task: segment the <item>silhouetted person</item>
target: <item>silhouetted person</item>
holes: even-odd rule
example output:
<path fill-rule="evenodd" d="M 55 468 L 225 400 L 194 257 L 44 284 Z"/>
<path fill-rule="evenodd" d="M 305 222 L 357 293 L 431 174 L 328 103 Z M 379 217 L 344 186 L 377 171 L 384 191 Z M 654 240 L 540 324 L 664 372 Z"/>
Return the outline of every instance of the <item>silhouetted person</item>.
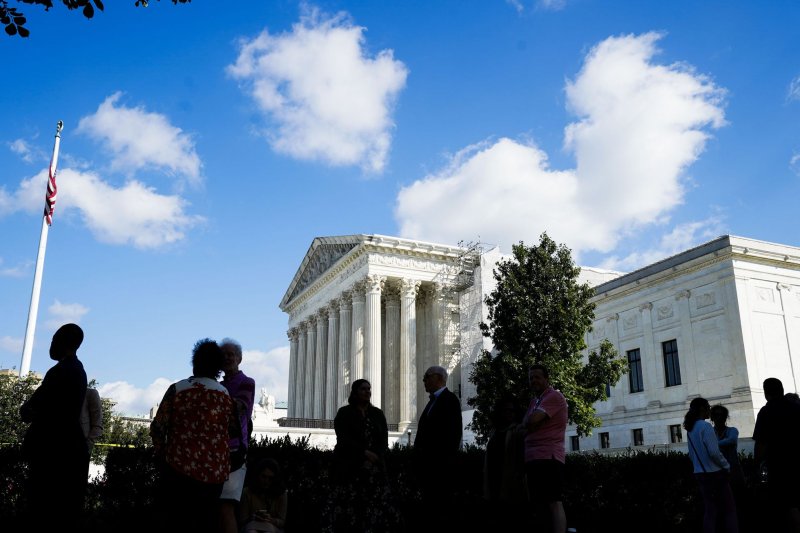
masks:
<path fill-rule="evenodd" d="M 743 528 L 742 512 L 744 508 L 745 486 L 745 480 L 738 453 L 738 442 L 739 432 L 737 428 L 728 426 L 729 410 L 719 403 L 711 407 L 710 416 L 718 441 L 719 449 L 730 465 L 730 486 L 733 493 L 739 520 L 740 529 Z"/>
<path fill-rule="evenodd" d="M 524 445 L 525 429 L 521 423 L 523 413 L 513 395 L 506 395 L 499 399 L 493 407 L 490 416 L 492 427 L 489 434 L 484 457 L 484 498 L 487 504 L 486 521 L 483 525 L 484 530 L 512 530 L 523 521 L 526 496 L 524 473 Z"/>
<path fill-rule="evenodd" d="M 548 369 L 541 364 L 535 364 L 530 367 L 528 374 L 529 383 L 534 395 L 522 423 L 528 432 L 525 438 L 525 468 L 530 496 L 536 505 L 547 504 L 552 533 L 563 533 L 566 529 L 566 517 L 562 501 L 565 455 L 565 435 L 568 418 L 568 406 L 563 394 L 550 385 Z"/>
<path fill-rule="evenodd" d="M 442 366 L 432 366 L 425 371 L 423 378 L 425 390 L 429 395 L 429 402 L 420 415 L 412 454 L 414 466 L 422 497 L 422 515 L 438 515 L 441 508 L 448 508 L 453 504 L 455 483 L 454 478 L 456 462 L 462 439 L 462 423 L 460 399 L 446 387 L 448 373 Z M 422 518 L 423 522 L 420 526 L 425 531 L 442 529 L 435 522 Z"/>
<path fill-rule="evenodd" d="M 352 383 L 347 405 L 339 408 L 334 420 L 336 443 L 333 453 L 333 464 L 334 484 L 331 497 L 332 510 L 326 513 L 326 522 L 333 523 L 333 531 L 359 533 L 366 531 L 390 531 L 396 524 L 394 507 L 388 488 L 386 473 L 385 457 L 388 450 L 388 427 L 383 411 L 371 403 L 371 384 L 366 379 L 357 379 Z"/>
<path fill-rule="evenodd" d="M 49 351 L 51 359 L 58 361 L 46 374 L 42 382 L 20 409 L 20 414 L 23 421 L 31 423 L 23 442 L 23 453 L 29 465 L 28 488 L 27 493 L 31 516 L 42 530 L 73 530 L 78 527 L 83 508 L 87 483 L 88 451 L 80 423 L 81 410 L 87 386 L 87 378 L 82 364 L 77 357 L 77 351 L 83 340 L 83 332 L 77 324 L 66 324 L 59 328 L 53 336 Z"/>
<path fill-rule="evenodd" d="M 151 528 L 160 531 L 216 532 L 219 524 L 218 502 L 224 483 L 230 472 L 229 438 L 237 436 L 240 430 L 236 408 L 225 387 L 216 381 L 223 367 L 223 354 L 217 343 L 209 339 L 203 339 L 195 344 L 192 357 L 193 376 L 170 385 L 162 399 L 150 429 L 155 455 L 160 467 L 160 475 L 157 502 L 162 520 Z"/>
<path fill-rule="evenodd" d="M 238 529 L 236 507 L 241 497 L 246 475 L 246 456 L 250 435 L 252 431 L 252 418 L 255 390 L 255 381 L 243 373 L 239 368 L 242 361 L 242 346 L 236 341 L 226 337 L 219 344 L 224 357 L 223 362 L 224 378 L 221 383 L 227 390 L 235 404 L 238 414 L 241 430 L 238 435 L 230 439 L 229 444 L 231 455 L 231 472 L 224 484 L 220 498 L 220 533 L 236 533 Z"/>
<path fill-rule="evenodd" d="M 269 457 L 259 461 L 248 474 L 249 482 L 244 488 L 239 507 L 239 523 L 243 524 L 241 529 L 242 533 L 266 532 L 271 533 L 283 533 L 286 523 L 288 504 L 288 493 L 282 480 L 279 466 L 277 462 Z"/>
<path fill-rule="evenodd" d="M 768 403 L 759 410 L 753 435 L 755 443 L 754 453 L 756 465 L 766 462 L 768 493 L 770 501 L 786 524 L 781 524 L 785 531 L 800 532 L 800 486 L 797 481 L 800 477 L 800 458 L 798 454 L 798 443 L 800 443 L 800 405 L 792 400 L 785 397 L 782 382 L 776 378 L 767 378 L 763 383 L 764 395 Z"/>
<path fill-rule="evenodd" d="M 711 410 L 708 400 L 699 396 L 691 401 L 689 410 L 685 416 L 683 425 L 687 432 L 688 453 L 693 465 L 694 475 L 698 483 L 704 504 L 703 533 L 717 533 L 717 524 L 722 524 L 724 533 L 738 533 L 738 523 L 733 495 L 729 484 L 730 466 L 719 448 L 717 436 L 713 428 L 706 420 L 710 415 Z"/>

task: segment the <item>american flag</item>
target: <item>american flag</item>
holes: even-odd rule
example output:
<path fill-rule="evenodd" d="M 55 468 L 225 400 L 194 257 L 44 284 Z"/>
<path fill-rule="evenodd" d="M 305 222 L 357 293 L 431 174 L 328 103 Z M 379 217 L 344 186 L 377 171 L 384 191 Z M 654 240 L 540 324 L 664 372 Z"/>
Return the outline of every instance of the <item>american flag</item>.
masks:
<path fill-rule="evenodd" d="M 46 204 L 44 210 L 44 215 L 46 218 L 48 225 L 52 225 L 52 219 L 54 212 L 57 194 L 56 175 L 56 170 L 53 164 L 50 165 L 47 190 L 46 195 Z"/>

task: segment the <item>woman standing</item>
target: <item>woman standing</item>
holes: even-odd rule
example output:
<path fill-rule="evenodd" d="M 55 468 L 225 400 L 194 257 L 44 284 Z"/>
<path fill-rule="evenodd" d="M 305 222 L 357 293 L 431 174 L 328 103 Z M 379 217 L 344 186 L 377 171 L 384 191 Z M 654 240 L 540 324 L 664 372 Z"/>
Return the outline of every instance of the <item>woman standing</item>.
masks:
<path fill-rule="evenodd" d="M 371 385 L 366 379 L 358 379 L 352 383 L 348 404 L 339 409 L 334 420 L 334 425 L 337 441 L 334 451 L 333 466 L 334 484 L 327 526 L 337 532 L 361 532 L 390 531 L 393 520 L 385 469 L 385 455 L 388 449 L 388 428 L 383 411 L 371 404 Z"/>
<path fill-rule="evenodd" d="M 692 400 L 683 425 L 687 432 L 689 455 L 704 503 L 703 533 L 716 533 L 717 517 L 721 519 L 724 533 L 738 533 L 738 524 L 733 496 L 729 484 L 730 465 L 720 450 L 717 437 L 711 425 L 706 420 L 710 415 L 710 405 L 706 399 L 699 397 Z"/>

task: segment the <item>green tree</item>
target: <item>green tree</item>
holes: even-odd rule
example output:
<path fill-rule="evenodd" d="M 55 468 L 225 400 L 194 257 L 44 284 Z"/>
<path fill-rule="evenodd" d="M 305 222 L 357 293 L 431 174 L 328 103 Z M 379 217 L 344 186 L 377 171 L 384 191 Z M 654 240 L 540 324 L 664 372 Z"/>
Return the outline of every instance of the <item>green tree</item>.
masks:
<path fill-rule="evenodd" d="M 29 36 L 30 32 L 26 26 L 27 20 L 24 14 L 14 7 L 9 6 L 10 0 L 0 0 L 0 22 L 4 26 L 4 30 L 9 36 L 13 36 L 17 35 L 24 38 Z M 61 0 L 61 3 L 69 10 L 80 10 L 82 15 L 88 19 L 94 18 L 95 10 L 104 11 L 104 5 L 103 0 Z M 46 12 L 53 7 L 53 0 L 16 0 L 20 3 L 43 6 Z M 133 4 L 137 7 L 147 7 L 149 4 L 149 0 L 136 0 Z M 171 0 L 173 4 L 181 4 L 190 3 L 192 0 Z"/>
<path fill-rule="evenodd" d="M 41 380 L 33 372 L 22 378 L 15 374 L 3 373 L 0 377 L 0 444 L 20 444 L 29 425 L 21 420 L 19 410 L 23 403 L 31 396 Z"/>
<path fill-rule="evenodd" d="M 528 247 L 521 242 L 513 247 L 513 258 L 499 262 L 493 274 L 498 286 L 484 299 L 488 309 L 488 323 L 481 323 L 482 333 L 493 340 L 496 355 L 484 350 L 475 363 L 469 379 L 477 387 L 477 395 L 468 399 L 468 404 L 476 409 L 471 427 L 481 442 L 485 442 L 491 427 L 489 416 L 494 403 L 505 394 L 512 394 L 521 405 L 527 405 L 531 397 L 527 379 L 527 369 L 534 363 L 544 364 L 549 370 L 551 383 L 565 395 L 569 408 L 569 421 L 576 425 L 579 435 L 587 435 L 601 423 L 593 407 L 594 402 L 607 399 L 606 386 L 617 382 L 625 370 L 625 363 L 608 340 L 601 343 L 599 350 L 584 356 L 586 332 L 591 330 L 594 315 L 593 288 L 577 282 L 581 269 L 573 262 L 570 250 L 566 246 L 557 244 L 543 232 L 537 246 Z"/>

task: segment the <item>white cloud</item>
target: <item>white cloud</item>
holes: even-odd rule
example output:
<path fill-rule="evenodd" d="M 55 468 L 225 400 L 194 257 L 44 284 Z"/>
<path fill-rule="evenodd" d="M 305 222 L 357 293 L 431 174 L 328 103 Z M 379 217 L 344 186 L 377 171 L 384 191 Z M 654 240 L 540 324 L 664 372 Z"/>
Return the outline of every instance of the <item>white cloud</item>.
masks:
<path fill-rule="evenodd" d="M 538 0 L 537 7 L 544 10 L 553 11 L 557 11 L 561 10 L 565 8 L 568 0 Z"/>
<path fill-rule="evenodd" d="M 672 229 L 669 233 L 662 236 L 657 246 L 647 250 L 634 252 L 623 258 L 615 256 L 608 257 L 601 263 L 600 267 L 612 270 L 625 271 L 631 271 L 661 260 L 718 237 L 724 233 L 723 221 L 721 216 L 713 216 L 704 220 L 680 224 Z"/>
<path fill-rule="evenodd" d="M 260 395 L 260 389 L 263 387 L 279 401 L 288 399 L 288 387 L 289 346 L 283 346 L 265 352 L 258 350 L 243 350 L 243 361 L 240 367 L 243 372 L 254 379 L 256 383 L 256 402 Z M 160 377 L 144 388 L 137 387 L 125 381 L 112 382 L 100 385 L 98 389 L 102 397 L 112 399 L 116 404 L 114 409 L 117 413 L 133 416 L 140 416 L 147 415 L 150 409 L 160 402 L 167 389 L 175 380 Z"/>
<path fill-rule="evenodd" d="M 21 354 L 23 347 L 23 339 L 8 336 L 0 337 L 0 349 L 13 353 Z"/>
<path fill-rule="evenodd" d="M 30 261 L 26 261 L 12 267 L 3 267 L 3 258 L 0 258 L 0 277 L 23 277 L 31 272 L 31 266 L 34 264 Z M 2 212 L 2 208 L 0 208 L 0 215 Z"/>
<path fill-rule="evenodd" d="M 159 403 L 167 389 L 175 381 L 162 377 L 158 377 L 151 384 L 144 388 L 139 388 L 124 381 L 119 381 L 102 384 L 97 388 L 102 398 L 108 398 L 115 402 L 114 411 L 119 414 L 130 416 L 147 416 L 151 408 Z"/>
<path fill-rule="evenodd" d="M 789 164 L 792 171 L 796 173 L 799 177 L 800 175 L 800 153 L 795 153 L 790 160 Z"/>
<path fill-rule="evenodd" d="M 89 312 L 90 309 L 78 303 L 65 304 L 56 299 L 52 305 L 47 309 L 50 316 L 45 325 L 50 329 L 55 330 L 67 323 L 79 323 L 82 317 Z"/>
<path fill-rule="evenodd" d="M 98 240 L 112 244 L 129 244 L 144 249 L 160 247 L 184 239 L 186 231 L 202 222 L 202 217 L 186 214 L 188 202 L 178 195 L 159 195 L 154 189 L 136 180 L 130 180 L 121 187 L 115 187 L 105 182 L 95 173 L 64 169 L 58 172 L 59 193 L 57 199 L 54 221 L 76 208 L 86 225 Z M 0 189 L 0 215 L 16 210 L 34 212 L 43 209 L 47 170 L 42 170 L 39 174 L 23 181 L 12 196 L 5 194 L 11 201 L 3 202 L 3 191 Z"/>
<path fill-rule="evenodd" d="M 788 100 L 800 100 L 800 76 L 797 76 L 791 81 L 788 92 L 787 97 Z"/>
<path fill-rule="evenodd" d="M 256 402 L 260 394 L 260 388 L 266 388 L 267 392 L 275 397 L 276 401 L 284 401 L 288 399 L 289 350 L 288 345 L 272 349 L 266 352 L 258 350 L 243 350 L 243 357 L 240 369 L 246 374 L 254 379 L 256 383 Z"/>
<path fill-rule="evenodd" d="M 723 94 L 711 81 L 681 64 L 661 65 L 653 63 L 659 33 L 608 38 L 590 51 L 579 74 L 566 86 L 567 104 L 579 119 L 565 128 L 565 146 L 575 154 L 577 168 L 564 170 L 550 169 L 546 155 L 533 143 L 502 138 L 467 147 L 444 168 L 399 191 L 395 214 L 402 236 L 452 243 L 479 235 L 483 241 L 499 244 L 505 251 L 516 241 L 534 242 L 543 230 L 557 241 L 567 243 L 577 254 L 582 250 L 609 251 L 615 247 L 621 235 L 658 221 L 683 201 L 683 172 L 703 151 L 710 129 L 725 125 L 721 101 Z"/>
<path fill-rule="evenodd" d="M 23 139 L 17 139 L 12 142 L 8 143 L 8 145 L 12 152 L 13 152 L 20 156 L 24 161 L 29 163 L 33 162 L 34 154 L 29 144 Z"/>
<path fill-rule="evenodd" d="M 266 133 L 274 150 L 303 160 L 320 160 L 332 165 L 357 165 L 368 172 L 380 172 L 385 166 L 391 141 L 392 120 L 390 116 L 394 102 L 405 85 L 407 70 L 403 63 L 394 59 L 392 50 L 383 50 L 373 57 L 365 50 L 364 28 L 353 24 L 345 14 L 326 19 L 314 10 L 294 25 L 291 32 L 271 36 L 266 29 L 256 38 L 243 40 L 238 58 L 228 69 L 229 75 L 241 81 L 258 106 L 272 121 L 277 128 Z"/>
<path fill-rule="evenodd" d="M 196 185 L 201 179 L 201 161 L 195 150 L 195 144 L 191 136 L 171 124 L 168 118 L 161 114 L 146 111 L 143 107 L 126 107 L 118 102 L 123 94 L 118 92 L 104 99 L 94 114 L 81 118 L 77 130 L 103 142 L 107 149 L 113 153 L 111 169 L 131 172 L 144 168 L 152 167 L 185 177 Z"/>

